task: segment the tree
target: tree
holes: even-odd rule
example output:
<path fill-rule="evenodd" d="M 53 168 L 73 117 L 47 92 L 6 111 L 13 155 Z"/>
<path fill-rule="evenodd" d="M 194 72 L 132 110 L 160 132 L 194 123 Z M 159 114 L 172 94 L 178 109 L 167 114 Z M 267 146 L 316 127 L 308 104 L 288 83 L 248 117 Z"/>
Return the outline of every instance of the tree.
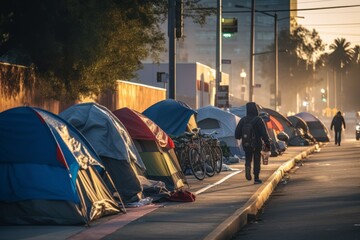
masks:
<path fill-rule="evenodd" d="M 313 66 L 315 65 L 317 59 L 325 49 L 325 46 L 322 41 L 317 31 L 314 29 L 311 31 L 302 26 L 298 26 L 298 27 L 294 29 L 291 35 L 292 41 L 294 41 L 296 45 L 296 48 L 297 56 L 302 59 L 306 61 L 308 65 Z"/>
<path fill-rule="evenodd" d="M 350 48 L 351 44 L 350 42 L 347 42 L 345 38 L 338 38 L 334 40 L 334 43 L 329 46 L 330 50 L 334 50 L 329 54 L 329 65 L 336 71 L 342 71 L 348 68 L 349 67 L 352 60 L 353 50 Z"/>
<path fill-rule="evenodd" d="M 354 47 L 352 52 L 353 52 L 352 56 L 351 60 L 352 58 L 352 64 L 357 65 L 359 65 L 360 63 L 360 46 L 358 45 L 357 45 Z"/>
<path fill-rule="evenodd" d="M 345 38 L 338 38 L 334 40 L 334 43 L 329 46 L 329 49 L 333 51 L 328 55 L 328 66 L 332 68 L 333 72 L 333 76 L 334 88 L 336 89 L 334 99 L 335 97 L 335 107 L 343 108 L 345 104 L 346 100 L 346 96 L 344 96 L 344 87 L 346 83 L 344 84 L 346 76 L 344 75 L 350 67 L 352 60 L 353 50 L 350 48 L 351 44 L 350 42 L 347 42 Z"/>
<path fill-rule="evenodd" d="M 359 95 L 360 83 L 360 58 L 359 60 L 360 54 L 360 47 L 359 45 L 355 45 L 355 46 L 352 50 L 352 55 L 351 59 L 352 59 L 350 66 L 347 71 L 348 73 L 346 76 L 346 81 L 344 81 L 344 90 L 347 94 L 344 94 L 345 99 L 344 110 L 349 111 L 359 111 L 360 107 Z"/>
<path fill-rule="evenodd" d="M 292 32 L 284 30 L 279 33 L 279 90 L 281 93 L 282 110 L 289 111 L 289 110 L 294 111 L 296 104 L 296 98 L 294 97 L 300 91 L 304 90 L 304 86 L 311 84 L 312 79 L 313 67 L 315 67 L 316 61 L 316 57 L 320 55 L 324 49 L 325 46 L 317 32 L 315 30 L 311 31 L 301 26 L 296 26 Z M 273 54 L 261 55 L 262 69 L 263 77 L 272 79 L 270 78 L 274 75 Z M 269 51 L 274 51 L 274 46 L 273 44 L 268 47 Z"/>
<path fill-rule="evenodd" d="M 161 30 L 160 25 L 166 18 L 168 0 L 147 1 L 141 0 L 89 0 L 85 1 L 75 0 L 62 1 L 52 0 L 3 0 L 0 10 L 0 55 L 15 59 L 8 55 L 26 56 L 26 65 L 35 70 L 37 87 L 41 88 L 46 96 L 55 99 L 77 99 L 83 96 L 98 95 L 102 90 L 114 88 L 114 83 L 117 79 L 126 80 L 132 79 L 137 71 L 141 66 L 141 60 L 150 56 L 154 61 L 158 61 L 161 52 L 165 51 L 165 35 Z M 201 23 L 209 12 L 199 11 L 191 10 L 195 20 Z M 200 0 L 187 0 L 185 6 L 189 8 L 201 7 Z"/>

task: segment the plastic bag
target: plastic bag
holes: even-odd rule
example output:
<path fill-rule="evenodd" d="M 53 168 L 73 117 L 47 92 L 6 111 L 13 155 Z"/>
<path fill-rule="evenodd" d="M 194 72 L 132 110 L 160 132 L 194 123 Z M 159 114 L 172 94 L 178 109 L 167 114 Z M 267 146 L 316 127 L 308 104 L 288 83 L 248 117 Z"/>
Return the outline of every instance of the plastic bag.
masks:
<path fill-rule="evenodd" d="M 270 154 L 271 156 L 271 152 L 269 151 L 261 151 L 261 153 L 262 161 L 263 165 L 268 165 Z"/>

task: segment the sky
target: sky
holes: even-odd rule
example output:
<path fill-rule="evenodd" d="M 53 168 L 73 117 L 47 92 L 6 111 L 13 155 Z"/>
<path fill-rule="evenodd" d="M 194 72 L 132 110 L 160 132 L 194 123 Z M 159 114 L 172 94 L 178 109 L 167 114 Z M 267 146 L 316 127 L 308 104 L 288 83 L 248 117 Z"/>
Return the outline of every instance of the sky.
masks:
<path fill-rule="evenodd" d="M 328 50 L 328 46 L 332 44 L 336 38 L 344 38 L 351 43 L 351 48 L 356 45 L 360 45 L 360 6 L 356 7 L 330 9 L 298 11 L 298 15 L 305 18 L 298 18 L 298 23 L 310 30 L 315 29 L 319 32 L 320 37 L 327 46 L 325 50 Z M 360 0 L 298 0 L 298 9 L 320 8 L 338 6 L 360 5 Z"/>

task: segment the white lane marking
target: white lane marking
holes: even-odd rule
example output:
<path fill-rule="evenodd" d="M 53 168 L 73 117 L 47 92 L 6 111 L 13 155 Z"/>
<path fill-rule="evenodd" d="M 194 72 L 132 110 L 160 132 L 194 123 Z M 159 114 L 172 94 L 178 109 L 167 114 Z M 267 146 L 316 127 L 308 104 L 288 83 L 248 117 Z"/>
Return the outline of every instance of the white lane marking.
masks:
<path fill-rule="evenodd" d="M 226 176 L 215 183 L 209 185 L 195 192 L 195 195 L 197 195 L 209 189 L 210 188 L 220 184 L 228 179 L 233 176 L 243 171 L 244 170 L 239 170 L 237 171 L 236 171 Z"/>

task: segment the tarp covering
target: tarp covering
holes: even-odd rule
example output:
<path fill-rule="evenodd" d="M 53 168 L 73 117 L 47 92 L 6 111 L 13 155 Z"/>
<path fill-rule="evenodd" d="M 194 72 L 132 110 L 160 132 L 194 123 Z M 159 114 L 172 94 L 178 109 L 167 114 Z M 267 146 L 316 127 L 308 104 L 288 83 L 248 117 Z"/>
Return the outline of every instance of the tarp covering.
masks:
<path fill-rule="evenodd" d="M 124 126 L 120 121 L 110 110 L 103 106 L 96 103 L 83 103 L 74 105 L 59 114 L 61 116 L 76 127 L 88 140 L 102 159 L 113 181 L 116 188 L 125 202 L 131 202 L 138 201 L 143 197 L 142 193 L 143 189 L 142 185 L 144 184 L 139 177 L 146 168 L 136 148 L 132 139 Z"/>
<path fill-rule="evenodd" d="M 38 108 L 26 107 L 17 107 L 0 113 L 0 179 L 1 183 L 0 192 L 0 222 L 16 224 L 83 224 L 105 215 L 119 212 L 119 206 L 113 198 L 95 168 L 102 169 L 101 161 L 92 147 L 78 131 L 64 120 L 56 115 Z"/>
<path fill-rule="evenodd" d="M 169 140 L 171 141 L 166 133 L 156 124 L 150 119 L 144 115 L 134 110 L 125 107 L 117 110 L 113 111 L 113 113 L 126 127 L 132 139 L 149 140 L 156 141 L 160 147 L 165 147 L 170 148 Z"/>
<path fill-rule="evenodd" d="M 135 147 L 131 138 L 123 124 L 119 121 L 117 117 L 113 115 L 111 111 L 102 105 L 92 102 L 88 103 L 76 104 L 68 108 L 59 114 L 63 118 L 74 126 L 82 133 L 95 149 L 98 155 L 119 160 L 133 161 L 144 169 L 144 165 Z"/>
<path fill-rule="evenodd" d="M 159 126 L 163 130 L 170 135 L 178 136 L 184 133 L 187 129 L 187 127 L 192 116 L 198 113 L 185 103 L 172 99 L 167 99 L 154 104 L 147 109 L 142 113 L 149 118 Z"/>
<path fill-rule="evenodd" d="M 306 122 L 309 129 L 310 133 L 317 141 L 322 142 L 329 142 L 330 140 L 330 136 L 329 132 L 327 128 L 321 120 L 312 114 L 308 112 L 301 112 L 297 114 L 294 115 L 298 117 L 299 117 L 305 121 Z"/>
<path fill-rule="evenodd" d="M 207 106 L 198 109 L 197 111 L 198 113 L 196 119 L 197 119 L 197 123 L 203 133 L 210 133 L 215 131 L 218 132 L 214 136 L 220 140 L 225 142 L 230 149 L 232 155 L 242 155 L 241 147 L 240 145 L 240 141 L 236 139 L 234 135 L 235 131 L 237 125 L 241 118 L 234 114 L 213 106 Z"/>

